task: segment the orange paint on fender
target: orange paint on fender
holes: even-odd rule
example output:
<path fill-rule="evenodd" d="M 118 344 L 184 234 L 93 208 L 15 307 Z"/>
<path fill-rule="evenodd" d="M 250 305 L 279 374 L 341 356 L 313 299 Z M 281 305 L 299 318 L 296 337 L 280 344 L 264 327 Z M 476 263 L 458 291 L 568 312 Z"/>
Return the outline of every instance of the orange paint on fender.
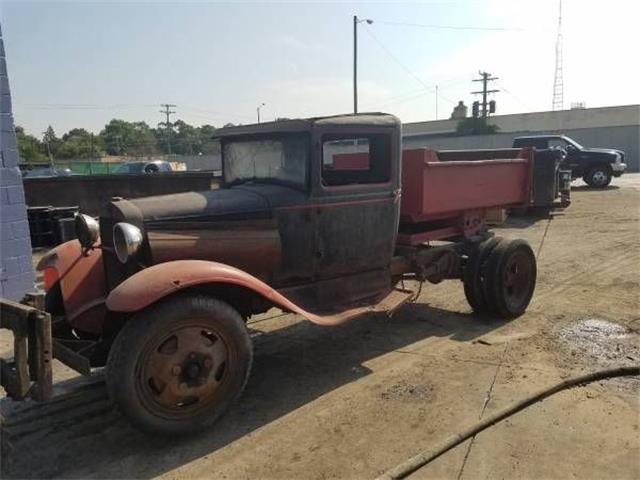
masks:
<path fill-rule="evenodd" d="M 133 275 L 117 286 L 109 295 L 106 302 L 107 309 L 114 312 L 136 312 L 169 295 L 185 288 L 196 285 L 208 283 L 223 283 L 237 285 L 253 290 L 284 310 L 300 314 L 315 323 L 325 325 L 332 325 L 344 322 L 351 317 L 343 312 L 339 315 L 317 315 L 303 309 L 257 278 L 241 270 L 225 264 L 201 260 L 180 260 L 162 263 L 147 268 Z"/>

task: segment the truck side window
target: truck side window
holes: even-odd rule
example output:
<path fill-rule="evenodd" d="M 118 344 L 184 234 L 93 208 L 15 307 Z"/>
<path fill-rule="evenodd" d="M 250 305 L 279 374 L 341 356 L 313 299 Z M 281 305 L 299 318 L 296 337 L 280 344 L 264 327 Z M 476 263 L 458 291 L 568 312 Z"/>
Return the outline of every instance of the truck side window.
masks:
<path fill-rule="evenodd" d="M 335 186 L 355 184 L 383 183 L 390 180 L 390 140 L 388 135 L 347 136 L 325 135 L 322 140 L 322 183 L 326 186 Z"/>
<path fill-rule="evenodd" d="M 568 144 L 565 140 L 561 139 L 557 138 L 559 139 L 549 139 L 548 144 L 549 144 L 549 148 L 561 148 L 566 149 Z"/>

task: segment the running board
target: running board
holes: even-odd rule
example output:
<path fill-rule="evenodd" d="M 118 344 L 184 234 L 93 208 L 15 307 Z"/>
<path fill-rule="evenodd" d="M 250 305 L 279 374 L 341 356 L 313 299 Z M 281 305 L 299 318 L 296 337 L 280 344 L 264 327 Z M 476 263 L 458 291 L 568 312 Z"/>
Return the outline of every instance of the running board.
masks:
<path fill-rule="evenodd" d="M 343 308 L 339 306 L 334 310 L 330 312 L 325 312 L 313 313 L 308 311 L 301 314 L 315 323 L 326 325 L 337 325 L 364 315 L 374 313 L 385 312 L 389 317 L 393 315 L 395 311 L 412 298 L 413 292 L 408 290 L 394 289 L 386 295 L 382 297 L 374 303 L 367 303 L 365 306 L 361 301 L 358 306 L 350 305 Z"/>

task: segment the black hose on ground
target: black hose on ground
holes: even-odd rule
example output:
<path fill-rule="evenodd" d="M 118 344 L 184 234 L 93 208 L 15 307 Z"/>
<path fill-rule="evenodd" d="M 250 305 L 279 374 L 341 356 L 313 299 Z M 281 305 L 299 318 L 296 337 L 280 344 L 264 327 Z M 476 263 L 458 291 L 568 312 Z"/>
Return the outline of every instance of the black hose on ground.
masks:
<path fill-rule="evenodd" d="M 552 386 L 542 390 L 490 416 L 469 428 L 452 436 L 443 443 L 435 448 L 421 453 L 403 462 L 380 476 L 377 480 L 384 480 L 403 479 L 448 451 L 489 427 L 538 402 L 562 390 L 600 380 L 617 377 L 640 375 L 640 366 L 628 366 L 598 371 L 564 380 Z"/>

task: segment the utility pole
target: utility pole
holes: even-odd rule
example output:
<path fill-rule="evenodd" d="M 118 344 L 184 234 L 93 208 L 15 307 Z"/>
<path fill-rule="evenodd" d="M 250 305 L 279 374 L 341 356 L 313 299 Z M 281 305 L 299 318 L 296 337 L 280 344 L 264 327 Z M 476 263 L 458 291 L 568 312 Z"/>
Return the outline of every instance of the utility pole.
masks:
<path fill-rule="evenodd" d="M 263 102 L 259 104 L 256 109 L 257 113 L 257 123 L 260 124 L 260 113 L 261 107 L 265 106 L 266 104 Z"/>
<path fill-rule="evenodd" d="M 374 20 L 368 19 L 359 19 L 355 14 L 353 17 L 353 101 L 354 105 L 353 106 L 354 114 L 358 114 L 358 104 L 357 81 L 357 53 L 358 49 L 357 44 L 357 27 L 358 23 L 365 22 L 368 24 L 372 24 Z"/>
<path fill-rule="evenodd" d="M 161 104 L 161 107 L 164 107 L 164 110 L 160 110 L 160 113 L 166 114 L 166 121 L 159 124 L 164 125 L 166 130 L 166 135 L 167 149 L 168 155 L 171 155 L 171 150 L 170 137 L 172 124 L 170 121 L 170 115 L 177 112 L 170 110 L 172 106 L 173 108 L 177 106 L 173 104 Z"/>
<path fill-rule="evenodd" d="M 435 106 L 436 120 L 438 120 L 438 85 L 436 85 L 435 88 Z"/>
<path fill-rule="evenodd" d="M 357 27 L 358 19 L 355 14 L 353 17 L 353 100 L 354 104 L 353 107 L 354 115 L 358 113 L 357 83 Z"/>
<path fill-rule="evenodd" d="M 490 73 L 486 72 L 478 72 L 481 78 L 472 80 L 475 82 L 483 82 L 483 87 L 481 91 L 470 92 L 475 95 L 478 94 L 482 94 L 482 100 L 481 104 L 482 108 L 482 118 L 486 119 L 489 113 L 493 113 L 495 110 L 495 101 L 490 106 L 488 101 L 487 103 L 487 98 L 488 94 L 500 92 L 496 89 L 488 90 L 488 82 L 493 81 L 498 79 L 498 77 L 492 77 Z M 489 106 L 490 108 L 486 108 Z"/>

